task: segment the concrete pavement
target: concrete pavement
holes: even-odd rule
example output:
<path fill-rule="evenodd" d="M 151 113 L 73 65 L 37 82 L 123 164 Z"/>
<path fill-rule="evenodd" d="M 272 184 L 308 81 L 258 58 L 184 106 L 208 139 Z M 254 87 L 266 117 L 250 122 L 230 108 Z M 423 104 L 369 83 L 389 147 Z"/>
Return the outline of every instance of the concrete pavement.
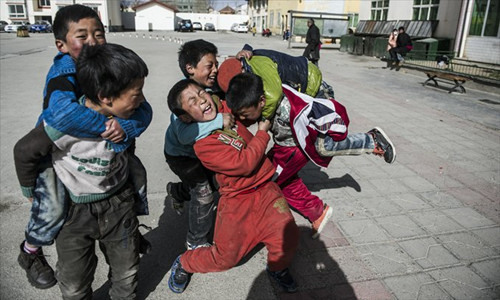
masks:
<path fill-rule="evenodd" d="M 335 158 L 328 168 L 321 169 L 309 164 L 300 174 L 309 187 L 334 209 L 334 215 L 319 239 L 311 240 L 308 221 L 295 214 L 302 233 L 299 249 L 291 268 L 299 285 L 299 292 L 293 295 L 284 294 L 265 275 L 266 249 L 260 249 L 238 266 L 226 272 L 194 275 L 186 292 L 181 295 L 172 294 L 167 286 L 168 271 L 175 257 L 183 251 L 187 218 L 175 215 L 164 202 L 165 183 L 178 179 L 167 167 L 162 154 L 164 132 L 170 120 L 165 96 L 181 75 L 177 62 L 178 39 L 186 40 L 204 38 L 218 45 L 221 63 L 225 56 L 234 54 L 247 42 L 258 48 L 272 49 L 299 56 L 304 49 L 287 49 L 287 44 L 277 37 L 265 38 L 248 34 L 202 32 L 198 33 L 145 33 L 108 33 L 108 42 L 119 43 L 136 51 L 148 64 L 151 73 L 146 80 L 145 93 L 154 110 L 153 122 L 137 143 L 137 153 L 148 171 L 151 214 L 139 220 L 153 228 L 144 234 L 153 244 L 153 253 L 141 259 L 138 299 L 338 299 L 350 298 L 371 299 L 500 299 L 500 153 L 500 90 L 465 84 L 468 94 L 462 95 L 422 86 L 425 74 L 403 69 L 399 72 L 383 69 L 386 64 L 372 57 L 355 56 L 333 50 L 322 50 L 320 65 L 325 80 L 333 85 L 337 99 L 347 107 L 351 121 L 350 132 L 365 132 L 378 125 L 385 130 L 397 147 L 397 161 L 391 165 L 372 155 Z M 56 52 L 52 35 L 32 34 L 30 38 L 19 38 L 3 32 L 0 36 L 0 192 L 0 299 L 60 299 L 60 289 L 38 290 L 30 286 L 16 260 L 31 205 L 20 194 L 12 159 L 12 150 L 15 142 L 32 128 L 41 109 L 44 78 Z M 94 283 L 95 299 L 107 299 L 107 270 L 103 257 L 99 256 L 100 262 Z M 44 248 L 52 267 L 56 262 L 55 246 Z"/>

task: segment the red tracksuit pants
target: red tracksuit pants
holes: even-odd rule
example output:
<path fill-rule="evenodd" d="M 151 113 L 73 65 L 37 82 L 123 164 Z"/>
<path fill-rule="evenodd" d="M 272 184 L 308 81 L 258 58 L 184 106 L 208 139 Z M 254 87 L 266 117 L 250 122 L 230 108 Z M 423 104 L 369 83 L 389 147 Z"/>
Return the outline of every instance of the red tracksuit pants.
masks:
<path fill-rule="evenodd" d="M 210 247 L 204 247 L 184 252 L 180 259 L 183 269 L 190 273 L 202 273 L 223 271 L 233 267 L 260 242 L 264 243 L 268 251 L 268 266 L 271 271 L 279 271 L 288 267 L 293 257 L 298 244 L 299 234 L 298 228 L 283 196 L 277 184 L 273 182 L 267 182 L 252 192 L 238 195 L 234 197 L 220 197 L 214 233 L 214 245 Z"/>
<path fill-rule="evenodd" d="M 324 205 L 323 201 L 318 197 L 312 194 L 302 180 L 298 175 L 298 172 L 306 165 L 309 160 L 307 156 L 297 147 L 285 147 L 274 144 L 268 155 L 277 169 L 282 168 L 282 170 L 276 181 L 276 182 L 280 187 L 288 203 L 311 222 L 313 222 L 319 218 L 323 213 Z"/>

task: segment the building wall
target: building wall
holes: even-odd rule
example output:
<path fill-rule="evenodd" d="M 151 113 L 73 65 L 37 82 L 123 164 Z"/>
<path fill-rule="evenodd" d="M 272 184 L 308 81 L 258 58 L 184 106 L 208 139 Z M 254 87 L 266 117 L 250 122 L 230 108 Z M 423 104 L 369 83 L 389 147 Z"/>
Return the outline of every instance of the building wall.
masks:
<path fill-rule="evenodd" d="M 158 30 L 174 30 L 174 21 L 175 13 L 171 10 L 157 4 L 152 4 L 139 8 L 136 12 L 135 21 L 136 31 L 140 31 L 152 29 L 153 31 Z"/>
<path fill-rule="evenodd" d="M 278 34 L 282 34 L 283 30 L 290 27 L 290 20 L 288 10 L 298 10 L 298 1 L 289 1 L 269 0 L 268 5 L 267 13 L 268 27 L 272 33 Z"/>
<path fill-rule="evenodd" d="M 253 26 L 255 24 L 258 33 L 261 33 L 263 29 L 268 27 L 268 21 L 267 17 L 268 7 L 268 0 L 249 0 L 248 5 L 249 26 Z M 294 2 L 294 0 L 287 1 L 282 3 Z M 269 0 L 272 1 L 280 1 L 278 0 Z"/>
<path fill-rule="evenodd" d="M 390 0 L 389 5 L 389 9 L 388 13 L 387 20 L 411 20 L 413 12 L 413 0 Z M 359 20 L 363 20 L 370 19 L 371 15 L 371 1 L 368 1 L 370 6 L 368 12 L 368 18 Z M 439 2 L 443 2 L 447 0 L 443 0 Z M 454 1 L 456 0 L 451 0 Z"/>
<path fill-rule="evenodd" d="M 359 13 L 360 9 L 360 0 L 349 0 L 344 2 L 344 9 L 343 13 Z"/>
<path fill-rule="evenodd" d="M 346 0 L 327 1 L 321 0 L 303 0 L 298 3 L 297 10 L 309 12 L 314 12 L 337 13 L 344 13 L 344 5 Z"/>
<path fill-rule="evenodd" d="M 493 63 L 496 64 L 500 64 L 500 56 L 499 52 L 500 46 L 500 39 L 495 37 L 486 37 L 472 36 L 468 36 L 466 41 L 464 57 L 468 59 L 473 61 Z"/>

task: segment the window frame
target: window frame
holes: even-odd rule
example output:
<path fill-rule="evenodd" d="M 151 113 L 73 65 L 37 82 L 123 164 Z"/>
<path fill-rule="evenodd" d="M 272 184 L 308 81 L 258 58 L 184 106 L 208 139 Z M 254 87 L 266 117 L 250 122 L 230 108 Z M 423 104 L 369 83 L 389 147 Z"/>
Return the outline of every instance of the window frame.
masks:
<path fill-rule="evenodd" d="M 437 20 L 438 11 L 439 11 L 440 0 L 414 0 L 413 3 L 412 10 L 413 8 L 412 19 L 414 21 L 422 21 Z M 432 19 L 430 18 L 433 17 L 432 11 L 433 13 L 433 8 L 436 9 L 435 13 L 435 17 L 436 18 Z M 418 11 L 417 15 L 415 12 Z M 422 15 L 425 14 L 425 16 Z"/>
<path fill-rule="evenodd" d="M 371 14 L 371 20 L 378 21 L 386 21 L 388 16 L 388 12 L 390 3 L 390 0 L 372 0 L 371 2 L 371 6 L 370 10 Z"/>
<path fill-rule="evenodd" d="M 9 18 L 12 19 L 25 19 L 27 15 L 26 14 L 26 9 L 24 4 L 20 3 L 18 4 L 9 4 L 8 6 L 8 10 Z M 18 12 L 16 8 L 21 7 L 23 11 L 21 12 L 23 13 Z M 13 14 L 11 11 L 11 7 L 14 7 L 16 11 Z"/>
<path fill-rule="evenodd" d="M 38 7 L 40 8 L 44 8 L 51 7 L 51 5 L 50 0 L 37 0 Z"/>

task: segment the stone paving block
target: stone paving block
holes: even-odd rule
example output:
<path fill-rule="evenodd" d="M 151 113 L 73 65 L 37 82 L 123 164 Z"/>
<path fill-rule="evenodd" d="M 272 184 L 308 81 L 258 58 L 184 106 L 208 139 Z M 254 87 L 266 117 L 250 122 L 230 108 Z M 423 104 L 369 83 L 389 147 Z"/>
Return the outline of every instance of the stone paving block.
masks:
<path fill-rule="evenodd" d="M 423 238 L 399 242 L 399 244 L 422 268 L 426 269 L 438 267 L 454 265 L 461 262 L 445 248 L 434 239 L 430 237 L 426 238 Z"/>
<path fill-rule="evenodd" d="M 351 197 L 356 198 L 369 197 L 382 196 L 384 193 L 379 189 L 373 185 L 370 179 L 366 180 L 360 181 L 358 181 L 359 187 L 361 189 L 357 190 L 352 188 L 343 189 L 346 194 Z"/>
<path fill-rule="evenodd" d="M 382 277 L 386 276 L 401 275 L 417 272 L 422 270 L 406 252 L 396 244 L 392 243 L 390 244 L 376 244 L 360 246 L 356 247 L 366 264 L 377 274 Z"/>
<path fill-rule="evenodd" d="M 439 173 L 433 173 L 431 174 L 423 174 L 422 177 L 423 177 L 428 181 L 433 183 L 440 191 L 445 190 L 447 190 L 451 188 L 463 188 L 465 187 L 463 183 L 445 174 Z"/>
<path fill-rule="evenodd" d="M 419 274 L 415 274 L 393 277 L 384 279 L 385 284 L 388 286 L 397 299 L 451 299 L 451 297 L 437 284 L 433 278 L 426 274 L 423 273 Z"/>
<path fill-rule="evenodd" d="M 492 285 L 500 285 L 500 258 L 495 258 L 497 259 L 487 260 L 483 261 L 474 263 L 471 265 L 473 269 L 475 269 L 477 273 L 478 273 L 489 280 L 490 281 Z"/>
<path fill-rule="evenodd" d="M 408 211 L 414 210 L 418 210 L 431 208 L 431 206 L 414 194 L 409 193 L 405 193 L 403 194 L 393 195 L 389 195 L 389 199 L 390 199 L 399 206 Z"/>
<path fill-rule="evenodd" d="M 442 212 L 452 218 L 458 223 L 465 227 L 470 229 L 483 226 L 489 226 L 496 225 L 496 223 L 486 218 L 473 209 L 468 207 L 461 208 L 457 208 L 447 209 L 442 210 Z"/>
<path fill-rule="evenodd" d="M 297 251 L 301 252 L 305 252 L 313 250 L 317 250 L 327 248 L 338 247 L 342 247 L 349 246 L 349 242 L 343 235 L 338 228 L 333 222 L 328 222 L 318 238 L 316 239 L 312 239 L 311 234 L 312 232 L 310 228 L 306 227 L 299 227 L 301 233 L 300 236 L 300 245 Z"/>
<path fill-rule="evenodd" d="M 360 205 L 363 207 L 365 212 L 369 215 L 373 217 L 388 216 L 386 215 L 400 214 L 403 210 L 391 200 L 387 197 L 376 197 L 374 198 L 363 198 L 359 200 Z"/>
<path fill-rule="evenodd" d="M 442 243 L 447 249 L 460 259 L 469 260 L 474 260 L 487 258 L 491 256 L 499 255 L 498 250 L 488 245 L 481 239 L 469 232 L 463 232 L 459 233 L 446 234 L 437 236 L 436 235 L 436 239 Z"/>
<path fill-rule="evenodd" d="M 374 187 L 378 190 L 379 190 L 381 195 L 388 195 L 411 192 L 409 188 L 403 184 L 401 180 L 392 178 L 393 179 L 373 179 L 369 180 Z"/>
<path fill-rule="evenodd" d="M 418 192 L 437 191 L 438 187 L 432 183 L 425 179 L 419 176 L 415 176 L 411 177 L 405 177 L 399 178 L 403 183 L 411 189 L 411 191 Z"/>
<path fill-rule="evenodd" d="M 392 173 L 388 173 L 377 165 L 370 165 L 368 166 L 363 166 L 355 169 L 355 173 L 360 177 L 365 179 L 380 178 L 381 176 L 386 177 L 390 174 Z"/>
<path fill-rule="evenodd" d="M 351 203 L 335 203 L 331 206 L 333 210 L 333 215 L 331 219 L 334 222 L 339 222 L 344 220 L 363 219 L 367 218 L 368 216 L 367 212 L 357 200 L 351 200 Z"/>
<path fill-rule="evenodd" d="M 413 212 L 409 214 L 414 220 L 426 230 L 430 233 L 434 234 L 450 232 L 459 231 L 463 231 L 464 229 L 461 225 L 455 222 L 455 221 L 439 211 L 424 211 L 422 212 Z"/>
<path fill-rule="evenodd" d="M 464 205 L 453 196 L 446 192 L 440 191 L 437 192 L 429 192 L 419 193 L 420 197 L 427 201 L 427 203 L 428 203 L 434 207 L 443 208 L 450 208 L 461 207 Z"/>
<path fill-rule="evenodd" d="M 370 300 L 374 299 L 377 300 L 394 299 L 390 293 L 380 281 L 376 280 L 370 280 L 372 281 L 355 282 L 351 284 L 351 285 L 354 290 L 355 295 L 357 299 L 365 299 Z M 349 299 L 347 298 L 340 298 L 343 299 Z"/>
<path fill-rule="evenodd" d="M 496 184 L 500 184 L 500 176 L 499 172 L 495 170 L 496 171 L 491 171 L 477 172 L 475 173 L 476 175 L 481 177 L 485 180 L 491 183 Z"/>
<path fill-rule="evenodd" d="M 342 271 L 344 277 L 347 278 L 348 282 L 357 282 L 361 281 L 372 280 L 376 278 L 376 274 L 368 267 L 360 254 L 356 248 L 350 247 L 346 247 L 344 248 L 333 248 L 327 249 L 329 257 L 336 263 L 338 268 Z M 328 267 L 327 263 L 324 265 Z"/>
<path fill-rule="evenodd" d="M 360 244 L 374 242 L 380 242 L 387 241 L 388 237 L 386 233 L 373 221 L 368 219 L 360 220 L 344 220 L 337 222 L 340 228 L 344 234 L 346 238 L 356 244 Z"/>
<path fill-rule="evenodd" d="M 404 165 L 396 163 L 392 164 L 385 164 L 381 166 L 377 166 L 379 170 L 380 169 L 384 170 L 391 178 L 395 178 L 406 177 L 415 176 L 416 174 L 413 170 Z"/>
<path fill-rule="evenodd" d="M 423 236 L 427 233 L 423 230 L 407 216 L 403 215 L 399 215 L 397 216 L 390 216 L 386 217 L 376 218 L 376 222 L 389 233 L 392 237 L 397 238 L 407 238 L 419 236 Z"/>
<path fill-rule="evenodd" d="M 492 299 L 494 298 L 492 290 L 487 283 L 471 270 L 469 268 L 462 266 L 436 270 L 428 272 L 441 287 L 455 299 Z"/>
<path fill-rule="evenodd" d="M 487 243 L 491 246 L 496 248 L 500 250 L 500 227 L 494 227 L 492 228 L 478 229 L 471 231 L 475 234 L 482 238 Z"/>

